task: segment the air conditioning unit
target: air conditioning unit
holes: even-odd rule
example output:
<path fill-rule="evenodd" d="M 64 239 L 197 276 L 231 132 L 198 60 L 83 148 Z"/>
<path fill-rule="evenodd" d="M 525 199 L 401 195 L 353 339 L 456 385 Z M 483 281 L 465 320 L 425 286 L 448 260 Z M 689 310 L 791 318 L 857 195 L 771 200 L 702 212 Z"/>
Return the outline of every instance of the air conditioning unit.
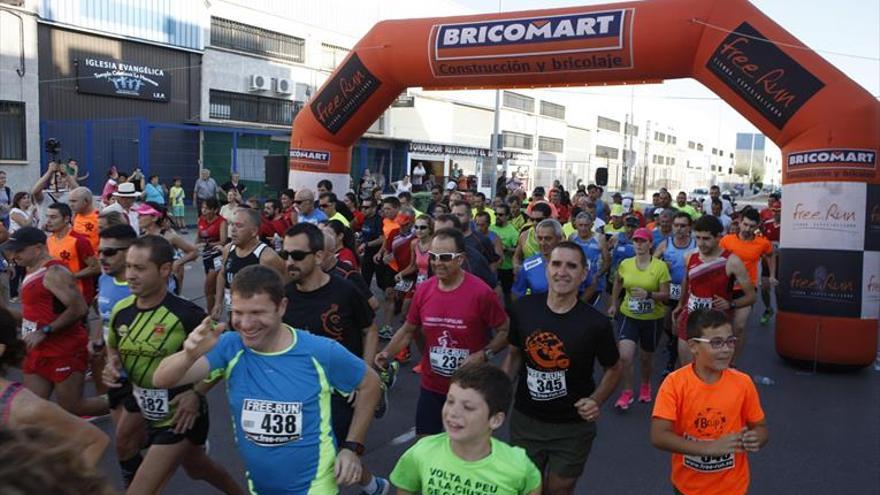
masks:
<path fill-rule="evenodd" d="M 294 99 L 297 101 L 308 101 L 312 95 L 313 89 L 310 85 L 302 83 L 297 83 L 295 86 L 295 95 Z"/>
<path fill-rule="evenodd" d="M 293 83 L 289 79 L 281 78 L 276 79 L 275 91 L 280 94 L 293 94 Z"/>
<path fill-rule="evenodd" d="M 254 74 L 250 76 L 250 91 L 265 91 L 270 89 L 270 79 L 266 76 Z"/>

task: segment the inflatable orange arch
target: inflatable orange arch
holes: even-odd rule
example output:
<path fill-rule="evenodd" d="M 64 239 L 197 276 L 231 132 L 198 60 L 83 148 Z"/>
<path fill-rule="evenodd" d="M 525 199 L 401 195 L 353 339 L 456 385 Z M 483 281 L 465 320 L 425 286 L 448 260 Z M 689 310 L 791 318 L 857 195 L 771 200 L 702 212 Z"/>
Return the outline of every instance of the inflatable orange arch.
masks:
<path fill-rule="evenodd" d="M 319 179 L 330 179 L 339 191 L 348 188 L 352 145 L 406 88 L 445 89 L 482 89 L 660 82 L 664 79 L 692 77 L 719 95 L 779 146 L 783 154 L 783 203 L 776 334 L 777 352 L 788 358 L 863 366 L 875 360 L 880 306 L 880 178 L 877 171 L 877 154 L 880 143 L 880 102 L 745 0 L 650 0 L 606 5 L 452 17 L 382 21 L 361 39 L 293 123 L 290 153 L 290 186 L 314 188 Z"/>

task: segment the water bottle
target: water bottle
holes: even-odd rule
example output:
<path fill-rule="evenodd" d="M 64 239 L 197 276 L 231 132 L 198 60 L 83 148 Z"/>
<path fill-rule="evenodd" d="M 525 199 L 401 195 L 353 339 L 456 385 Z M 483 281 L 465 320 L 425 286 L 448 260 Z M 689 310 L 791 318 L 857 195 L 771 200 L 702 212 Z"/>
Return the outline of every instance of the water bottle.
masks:
<path fill-rule="evenodd" d="M 772 378 L 765 376 L 760 375 L 756 375 L 753 377 L 754 383 L 766 386 L 771 386 L 775 384 L 776 383 Z"/>

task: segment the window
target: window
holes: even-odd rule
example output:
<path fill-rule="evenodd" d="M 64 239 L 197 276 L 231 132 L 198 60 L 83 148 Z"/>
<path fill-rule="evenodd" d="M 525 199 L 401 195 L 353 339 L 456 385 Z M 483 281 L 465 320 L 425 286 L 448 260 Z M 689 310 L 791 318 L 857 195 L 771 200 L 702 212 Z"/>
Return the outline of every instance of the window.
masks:
<path fill-rule="evenodd" d="M 211 45 L 296 62 L 304 62 L 305 40 L 295 37 L 221 18 L 211 17 Z"/>
<path fill-rule="evenodd" d="M 540 106 L 540 111 L 541 115 L 547 116 L 560 119 L 565 119 L 565 106 L 545 101 L 541 101 Z"/>
<path fill-rule="evenodd" d="M 26 160 L 26 139 L 25 106 L 25 102 L 0 101 L 0 160 Z"/>
<path fill-rule="evenodd" d="M 663 157 L 660 155 L 653 155 L 652 158 L 652 163 L 655 164 L 663 164 Z"/>
<path fill-rule="evenodd" d="M 695 149 L 696 147 L 696 143 L 693 141 L 689 141 L 688 144 L 688 148 L 691 149 Z"/>
<path fill-rule="evenodd" d="M 677 144 L 677 139 L 676 137 L 671 135 L 667 135 L 667 142 L 671 144 Z"/>
<path fill-rule="evenodd" d="M 675 157 L 670 157 L 670 162 L 669 164 L 674 166 L 676 164 L 676 160 Z"/>
<path fill-rule="evenodd" d="M 597 128 L 615 132 L 620 132 L 621 122 L 601 116 L 598 116 Z"/>
<path fill-rule="evenodd" d="M 507 147 L 525 149 L 533 149 L 533 137 L 527 134 L 505 131 L 502 132 L 502 146 Z"/>
<path fill-rule="evenodd" d="M 539 151 L 562 153 L 563 151 L 564 141 L 560 139 L 540 136 L 538 145 Z"/>
<path fill-rule="evenodd" d="M 211 118 L 278 125 L 291 125 L 295 116 L 301 108 L 303 103 L 289 100 L 215 90 L 210 90 L 209 114 Z"/>
<path fill-rule="evenodd" d="M 654 140 L 664 142 L 666 142 L 666 134 L 661 132 L 655 132 L 654 135 Z"/>
<path fill-rule="evenodd" d="M 699 143 L 697 143 L 697 151 L 703 151 L 704 147 L 703 148 L 703 144 Z"/>
<path fill-rule="evenodd" d="M 718 156 L 723 157 L 724 155 L 724 154 L 723 150 L 719 150 L 718 155 Z"/>
<path fill-rule="evenodd" d="M 717 155 L 718 153 L 718 152 L 717 148 L 714 148 L 714 146 L 711 150 L 711 154 L 713 155 Z"/>
<path fill-rule="evenodd" d="M 635 164 L 636 162 L 636 152 L 633 150 L 624 149 L 623 152 L 623 159 L 625 163 L 630 164 Z"/>
<path fill-rule="evenodd" d="M 627 135 L 638 136 L 639 130 L 638 126 L 632 124 L 626 123 L 624 128 L 625 130 L 625 134 Z"/>
<path fill-rule="evenodd" d="M 322 43 L 322 53 L 321 68 L 329 70 L 333 70 L 343 61 L 350 51 L 349 49 L 333 45 Z"/>
<path fill-rule="evenodd" d="M 521 110 L 529 112 L 534 112 L 535 107 L 534 104 L 535 102 L 534 98 L 508 91 L 504 91 L 503 96 L 503 106 L 509 108 Z"/>
<path fill-rule="evenodd" d="M 601 158 L 614 159 L 616 160 L 618 158 L 619 152 L 618 148 L 611 147 L 600 145 L 596 145 L 596 155 Z"/>

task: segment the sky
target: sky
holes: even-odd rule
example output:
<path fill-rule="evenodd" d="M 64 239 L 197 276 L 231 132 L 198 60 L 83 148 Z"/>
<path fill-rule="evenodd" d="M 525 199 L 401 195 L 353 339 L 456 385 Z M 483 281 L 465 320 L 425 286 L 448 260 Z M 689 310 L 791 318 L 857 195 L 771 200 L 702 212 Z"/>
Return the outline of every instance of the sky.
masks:
<path fill-rule="evenodd" d="M 880 0 L 751 0 L 759 9 L 788 31 L 874 95 L 880 95 Z M 591 95 L 602 94 L 607 102 L 618 102 L 629 109 L 631 96 L 636 120 L 654 117 L 669 123 L 688 134 L 719 142 L 732 142 L 735 132 L 759 132 L 731 107 L 694 79 L 666 80 L 663 84 L 621 87 L 591 88 L 580 90 L 556 89 L 557 92 L 581 91 Z M 575 0 L 455 0 L 464 7 L 475 12 L 498 12 L 500 3 L 502 11 L 512 11 L 616 3 L 607 1 Z"/>

